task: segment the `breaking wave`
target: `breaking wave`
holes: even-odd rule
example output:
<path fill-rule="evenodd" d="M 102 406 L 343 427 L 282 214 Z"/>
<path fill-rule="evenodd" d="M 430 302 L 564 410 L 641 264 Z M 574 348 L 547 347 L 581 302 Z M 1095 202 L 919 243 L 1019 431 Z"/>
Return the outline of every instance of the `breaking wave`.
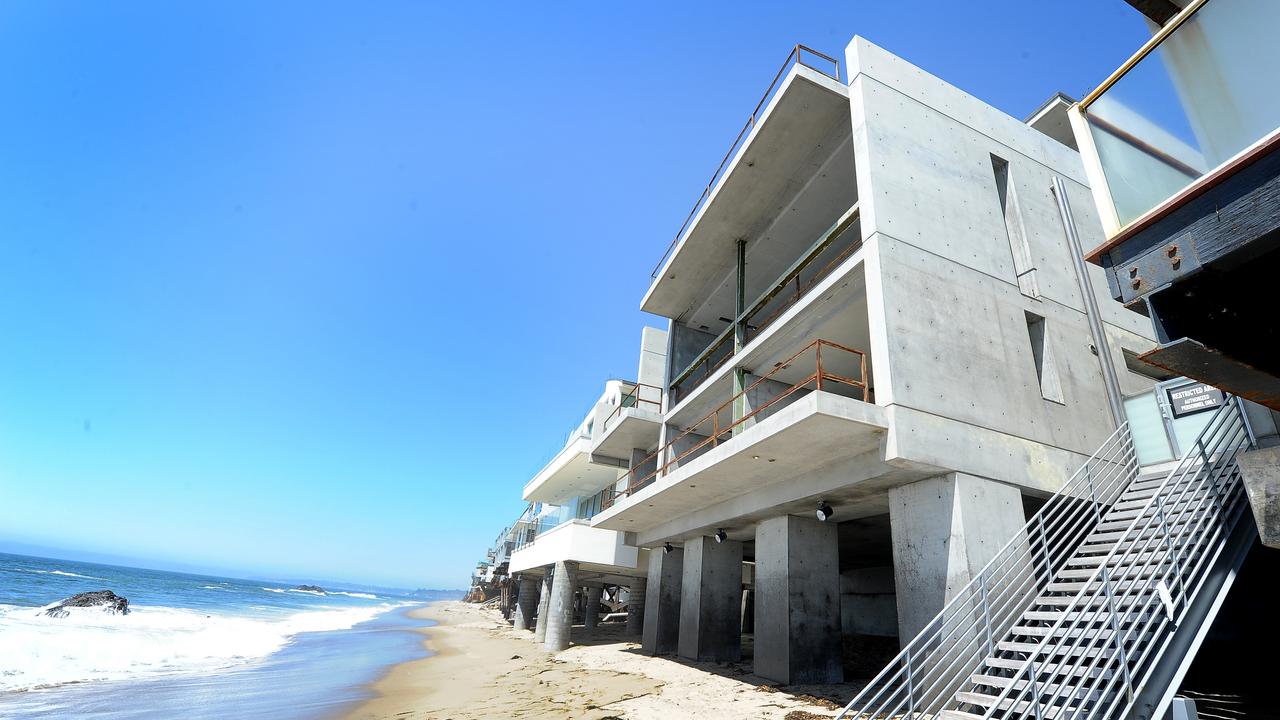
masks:
<path fill-rule="evenodd" d="M 4 639 L 4 651 L 0 653 L 0 691 L 28 690 L 80 682 L 221 669 L 258 659 L 277 651 L 299 633 L 345 629 L 372 618 L 395 606 L 386 603 L 372 607 L 326 608 L 298 612 L 273 618 L 234 616 L 158 606 L 132 606 L 129 615 L 109 614 L 98 608 L 70 608 L 71 615 L 62 619 L 43 616 L 38 608 L 0 604 L 0 634 Z"/>
<path fill-rule="evenodd" d="M 75 573 L 58 570 L 23 569 L 21 569 L 25 572 L 37 574 L 44 574 L 83 579 L 105 581 L 105 578 L 83 575 Z"/>

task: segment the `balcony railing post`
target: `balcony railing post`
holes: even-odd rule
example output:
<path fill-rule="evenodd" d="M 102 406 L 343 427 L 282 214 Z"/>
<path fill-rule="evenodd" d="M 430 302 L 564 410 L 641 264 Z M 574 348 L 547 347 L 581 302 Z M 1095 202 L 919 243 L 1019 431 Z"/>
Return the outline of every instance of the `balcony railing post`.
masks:
<path fill-rule="evenodd" d="M 820 339 L 816 345 L 815 351 L 816 357 L 816 389 L 820 392 L 823 388 L 823 371 L 821 350 L 823 343 Z"/>
<path fill-rule="evenodd" d="M 1043 720 L 1043 713 L 1041 705 L 1041 697 L 1039 688 L 1038 673 L 1034 659 L 1029 662 L 1029 678 L 1031 693 L 1029 700 L 1033 705 L 1036 720 Z"/>
<path fill-rule="evenodd" d="M 1121 632 L 1108 569 L 1105 564 L 1101 568 L 1101 576 L 1103 588 L 1107 602 L 1107 608 L 1118 658 L 1121 666 L 1126 692 L 1127 699 L 1132 702 L 1133 694 L 1133 687 L 1125 649 L 1121 639 Z M 1133 542 L 1137 545 L 1137 538 Z"/>
<path fill-rule="evenodd" d="M 990 613 L 986 583 L 986 572 L 984 571 L 979 573 L 979 585 L 982 607 L 982 617 L 985 628 L 986 642 L 986 652 L 988 656 L 992 656 L 993 650 L 992 623 Z"/>
<path fill-rule="evenodd" d="M 916 711 L 915 703 L 914 680 L 910 647 L 908 647 L 905 656 L 904 661 L 906 665 L 907 685 L 907 697 L 908 711 L 913 718 Z"/>

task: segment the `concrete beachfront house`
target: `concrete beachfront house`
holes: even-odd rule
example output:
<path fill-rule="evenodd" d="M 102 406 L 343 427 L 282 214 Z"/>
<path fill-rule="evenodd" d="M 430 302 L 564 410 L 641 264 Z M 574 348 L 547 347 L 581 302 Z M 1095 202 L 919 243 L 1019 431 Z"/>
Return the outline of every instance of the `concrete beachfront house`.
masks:
<path fill-rule="evenodd" d="M 1080 262 L 1081 248 L 1098 245 L 1102 231 L 1065 118 L 1065 103 L 1049 103 L 1029 124 L 1016 120 L 858 37 L 846 48 L 847 81 L 803 58 L 784 73 L 659 270 L 641 308 L 670 320 L 668 333 L 646 329 L 638 384 L 658 404 L 608 405 L 609 389 L 577 437 L 524 490 L 524 499 L 567 508 L 599 494 L 600 500 L 511 554 L 510 572 L 521 576 L 517 628 L 535 614 L 551 648 L 567 646 L 574 595 L 591 583 L 626 585 L 631 590 L 632 628 L 642 627 L 643 649 L 698 660 L 738 660 L 748 632 L 755 673 L 781 683 L 840 681 L 844 646 L 909 640 L 941 607 L 1122 422 L 1124 398 L 1150 392 L 1154 382 L 1126 360 L 1153 347 L 1150 323 L 1111 299 L 1102 269 Z"/>
<path fill-rule="evenodd" d="M 517 546 L 509 561 L 509 574 L 519 576 L 513 622 L 518 629 L 530 629 L 551 649 L 567 648 L 575 601 L 579 592 L 588 629 L 594 627 L 604 586 L 620 586 L 629 590 L 629 625 L 637 635 L 640 630 L 648 552 L 631 543 L 623 532 L 590 526 L 589 520 L 613 500 L 620 477 L 627 475 L 635 448 L 649 448 L 657 444 L 662 417 L 662 384 L 666 369 L 667 332 L 649 326 L 643 329 L 636 381 L 611 380 L 582 422 L 569 435 L 565 445 L 524 487 L 522 499 L 532 504 L 517 526 Z M 560 617 L 560 622 L 547 623 L 548 617 Z"/>

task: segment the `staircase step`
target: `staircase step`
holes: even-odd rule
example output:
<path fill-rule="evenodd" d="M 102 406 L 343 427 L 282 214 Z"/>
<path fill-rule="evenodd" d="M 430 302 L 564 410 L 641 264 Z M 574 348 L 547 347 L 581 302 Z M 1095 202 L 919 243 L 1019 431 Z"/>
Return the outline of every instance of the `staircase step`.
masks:
<path fill-rule="evenodd" d="M 1035 710 L 1035 704 L 1027 701 L 1001 700 L 996 696 L 973 692 L 964 691 L 956 693 L 955 697 L 958 702 L 983 707 L 989 710 L 994 707 L 1006 712 L 1022 713 Z M 1040 708 L 1037 716 L 1048 720 L 1052 720 L 1068 713 L 1073 713 L 1078 709 L 1075 707 L 1052 705 Z"/>
<path fill-rule="evenodd" d="M 1064 699 L 1075 700 L 1083 699 L 1089 696 L 1097 697 L 1099 693 L 1095 690 L 1090 691 L 1067 684 L 1051 682 L 1038 682 L 1035 689 L 1044 695 L 1051 696 L 1057 694 L 1059 702 Z M 975 674 L 970 676 L 970 680 L 974 685 L 998 688 L 1000 693 L 1005 688 L 1012 686 L 1016 692 L 1024 690 L 1031 684 L 1029 679 L 1017 679 L 999 676 Z M 1101 674 L 1100 670 L 1092 676 L 1097 677 Z"/>
<path fill-rule="evenodd" d="M 1010 641 L 1001 641 L 997 643 L 997 648 L 1004 651 L 1055 657 L 1063 655 L 1074 657 L 1095 657 L 1101 653 L 1110 654 L 1114 650 L 1109 646 L 1096 646 L 1090 645 L 1065 647 L 1058 647 L 1051 644 L 1041 648 L 1039 642 L 1033 643 Z"/>
<path fill-rule="evenodd" d="M 1166 550 L 1162 547 L 1156 550 L 1141 552 L 1138 556 L 1128 557 L 1114 557 L 1107 563 L 1108 567 L 1113 569 L 1123 564 L 1154 564 L 1164 559 Z M 1066 565 L 1076 567 L 1085 567 L 1094 570 L 1100 566 L 1107 557 L 1104 553 L 1095 555 L 1078 555 L 1067 559 Z"/>
<path fill-rule="evenodd" d="M 1008 634 L 1014 636 L 1035 637 L 1042 638 L 1052 635 L 1058 638 L 1079 638 L 1083 635 L 1086 639 L 1111 639 L 1114 635 L 1113 631 L 1107 628 L 1085 629 L 1076 627 L 1072 628 L 1055 628 L 1044 626 L 1040 627 L 1032 626 L 1013 626 Z"/>
<path fill-rule="evenodd" d="M 1078 611 L 1067 612 L 1060 610 L 1053 611 L 1037 610 L 1030 610 L 1023 613 L 1022 617 L 1024 621 L 1056 622 L 1065 618 L 1064 623 L 1103 623 L 1110 624 L 1110 614 L 1100 614 L 1096 611 L 1086 613 Z M 1131 612 L 1120 615 L 1119 621 L 1125 624 L 1144 621 L 1150 617 L 1150 613 L 1140 612 Z"/>
<path fill-rule="evenodd" d="M 943 710 L 937 714 L 938 720 L 982 720 L 984 716 L 957 710 Z"/>
<path fill-rule="evenodd" d="M 1101 677 L 1110 678 L 1110 671 L 1103 668 L 1086 665 L 1071 665 L 1073 666 L 1057 667 L 1048 675 L 1055 678 L 1068 677 L 1081 677 L 1087 675 L 1094 678 Z M 985 660 L 984 664 L 990 668 L 1001 670 L 1008 670 L 1016 672 L 1021 670 L 1026 660 L 992 657 Z"/>
<path fill-rule="evenodd" d="M 1205 518 L 1219 514 L 1217 508 L 1211 506 L 1177 515 L 1166 513 L 1168 524 L 1171 528 L 1177 528 L 1192 522 L 1197 522 Z M 1097 535 L 1126 529 L 1134 523 L 1133 519 L 1111 521 L 1105 520 L 1096 527 L 1090 538 L 1096 537 Z M 1162 529 L 1155 513 L 1149 513 L 1141 523 L 1148 529 Z"/>
<path fill-rule="evenodd" d="M 1073 580 L 1048 583 L 1042 590 L 1046 592 L 1068 593 L 1075 595 L 1086 590 L 1095 590 L 1103 587 L 1102 579 L 1091 582 L 1084 580 Z M 1123 579 L 1109 578 L 1109 585 L 1114 593 L 1128 592 L 1132 589 L 1141 589 L 1146 586 L 1146 581 L 1140 578 L 1132 578 L 1126 575 Z M 1140 569 L 1128 568 L 1136 572 Z"/>

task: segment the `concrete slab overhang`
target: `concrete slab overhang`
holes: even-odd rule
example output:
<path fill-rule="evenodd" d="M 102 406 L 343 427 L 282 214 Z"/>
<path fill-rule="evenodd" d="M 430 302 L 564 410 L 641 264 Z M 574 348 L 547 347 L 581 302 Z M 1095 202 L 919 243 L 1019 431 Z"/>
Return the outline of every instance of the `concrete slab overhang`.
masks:
<path fill-rule="evenodd" d="M 574 497 L 594 494 L 604 487 L 616 481 L 619 473 L 619 467 L 615 462 L 607 460 L 603 462 L 593 461 L 591 455 L 591 438 L 579 437 L 572 441 L 559 453 L 524 487 L 522 497 L 526 501 L 561 505 Z"/>
<path fill-rule="evenodd" d="M 626 543 L 625 533 L 593 527 L 585 520 L 571 520 L 547 531 L 538 536 L 536 540 L 513 553 L 508 568 L 508 573 L 513 573 L 539 569 L 559 561 L 573 561 L 582 564 L 580 568 L 590 572 L 617 575 L 644 575 L 644 569 L 639 562 L 639 548 Z"/>
<path fill-rule="evenodd" d="M 772 484 L 783 483 L 837 461 L 879 450 L 890 425 L 885 408 L 827 392 L 811 392 L 769 417 L 674 470 L 632 496 L 618 502 L 592 520 L 593 527 L 642 533 L 675 518 L 758 490 Z"/>
<path fill-rule="evenodd" d="M 609 419 L 604 428 L 594 439 L 591 451 L 592 456 L 597 459 L 611 458 L 625 461 L 630 459 L 632 449 L 651 449 L 656 446 L 662 422 L 662 415 L 658 412 L 636 407 L 621 408 L 616 416 Z"/>
<path fill-rule="evenodd" d="M 792 195 L 815 173 L 829 149 L 849 135 L 850 117 L 847 86 L 819 72 L 798 64 L 793 67 L 743 143 L 642 300 L 641 309 L 664 317 L 678 318 L 701 299 L 706 297 L 732 268 L 736 257 L 728 250 L 736 238 L 756 239 L 776 214 L 777 198 Z"/>
<path fill-rule="evenodd" d="M 749 341 L 737 356 L 714 371 L 709 378 L 685 394 L 665 415 L 665 422 L 676 425 L 690 425 L 732 395 L 733 372 L 736 367 L 745 367 L 761 374 L 811 341 L 819 338 L 838 341 L 864 351 L 869 351 L 869 322 L 866 313 L 866 290 L 864 264 L 868 250 L 864 246 L 848 257 L 824 279 L 785 311 L 778 319 Z M 815 369 L 810 365 L 803 370 L 811 372 Z M 828 360 L 839 356 L 828 353 Z M 873 359 L 868 358 L 868 373 Z M 853 372 L 847 377 L 856 377 L 859 373 Z"/>

